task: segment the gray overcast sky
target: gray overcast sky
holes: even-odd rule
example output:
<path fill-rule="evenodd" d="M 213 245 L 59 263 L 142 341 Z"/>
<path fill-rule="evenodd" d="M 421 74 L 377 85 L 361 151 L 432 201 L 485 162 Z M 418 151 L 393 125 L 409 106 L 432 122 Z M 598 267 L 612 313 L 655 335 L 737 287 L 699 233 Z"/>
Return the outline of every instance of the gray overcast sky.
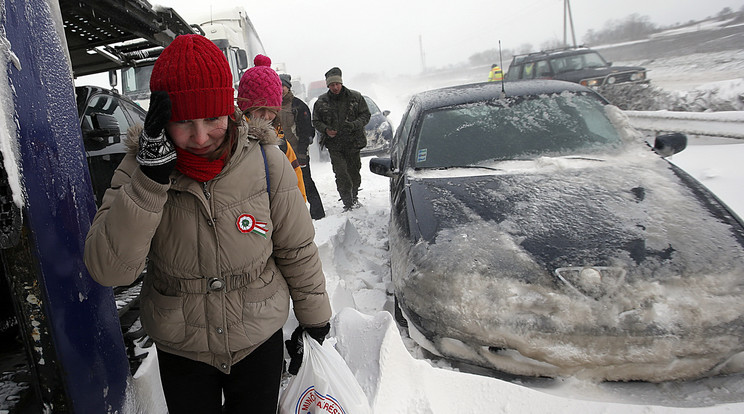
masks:
<path fill-rule="evenodd" d="M 286 71 L 306 82 L 322 79 L 326 70 L 334 66 L 340 67 L 346 76 L 372 72 L 389 76 L 421 73 L 423 45 L 423 61 L 427 67 L 441 67 L 467 61 L 472 54 L 497 47 L 500 39 L 503 49 L 518 49 L 527 42 L 538 48 L 546 41 L 564 39 L 564 0 L 522 0 L 518 2 L 475 0 L 442 1 L 438 0 L 377 0 L 362 2 L 351 0 L 279 0 L 269 1 L 181 0 L 150 0 L 150 4 L 172 7 L 191 23 L 189 16 L 210 14 L 210 8 L 218 10 L 241 6 L 246 9 L 264 44 L 267 54 L 274 63 L 285 63 Z M 572 0 L 570 5 L 578 44 L 589 29 L 600 30 L 610 20 L 622 20 L 633 13 L 648 17 L 652 23 L 663 26 L 714 16 L 726 6 L 737 12 L 744 4 L 744 0 Z"/>

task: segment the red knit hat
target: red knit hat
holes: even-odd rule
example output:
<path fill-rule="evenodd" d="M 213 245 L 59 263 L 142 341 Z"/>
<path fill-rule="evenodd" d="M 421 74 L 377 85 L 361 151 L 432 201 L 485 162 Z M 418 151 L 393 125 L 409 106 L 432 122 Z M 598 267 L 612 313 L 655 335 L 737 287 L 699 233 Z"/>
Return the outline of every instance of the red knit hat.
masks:
<path fill-rule="evenodd" d="M 266 56 L 258 54 L 254 59 L 254 66 L 246 71 L 241 78 L 238 89 L 238 106 L 243 111 L 249 108 L 258 107 L 273 107 L 279 110 L 282 104 L 282 84 L 278 74 L 270 67 L 271 63 L 271 59 Z"/>
<path fill-rule="evenodd" d="M 232 114 L 234 110 L 234 91 L 231 72 L 227 60 L 222 52 L 212 41 L 201 35 L 179 35 L 163 50 L 154 65 L 150 81 L 150 91 L 167 91 L 172 104 L 172 115 L 170 121 L 176 121 L 217 117 Z"/>

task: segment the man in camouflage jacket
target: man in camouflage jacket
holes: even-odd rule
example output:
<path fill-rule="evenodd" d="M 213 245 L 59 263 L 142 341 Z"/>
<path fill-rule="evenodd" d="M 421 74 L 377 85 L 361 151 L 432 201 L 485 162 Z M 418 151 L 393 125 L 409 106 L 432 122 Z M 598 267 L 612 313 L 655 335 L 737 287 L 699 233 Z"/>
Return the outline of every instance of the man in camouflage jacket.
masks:
<path fill-rule="evenodd" d="M 343 85 L 340 68 L 334 67 L 325 74 L 326 82 L 329 89 L 327 93 L 320 95 L 313 108 L 313 126 L 320 134 L 320 141 L 329 151 L 337 188 L 346 212 L 358 205 L 358 193 L 361 182 L 361 167 L 360 150 L 366 146 L 365 126 L 369 122 L 371 115 L 365 100 L 359 92 L 347 88 Z"/>

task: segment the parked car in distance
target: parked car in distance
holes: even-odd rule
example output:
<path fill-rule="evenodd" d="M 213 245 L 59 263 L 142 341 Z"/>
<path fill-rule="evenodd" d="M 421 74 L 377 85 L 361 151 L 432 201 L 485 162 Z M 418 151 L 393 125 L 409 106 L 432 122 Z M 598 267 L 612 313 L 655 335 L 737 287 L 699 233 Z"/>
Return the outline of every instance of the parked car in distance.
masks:
<path fill-rule="evenodd" d="M 590 88 L 554 79 L 503 83 L 488 83 L 465 85 L 418 93 L 411 98 L 392 142 L 390 158 L 371 158 L 370 170 L 391 179 L 389 239 L 396 320 L 408 326 L 411 338 L 436 355 L 512 374 L 534 376 L 576 376 L 596 380 L 630 380 L 659 381 L 687 379 L 722 372 L 744 349 L 744 227 L 741 220 L 700 183 L 664 158 L 686 148 L 686 136 L 678 134 L 657 136 L 653 149 L 630 125 L 626 115 Z"/>
<path fill-rule="evenodd" d="M 584 47 L 549 50 L 514 56 L 505 77 L 509 81 L 528 79 L 548 79 L 563 80 L 576 83 L 590 87 L 597 87 L 617 84 L 640 83 L 648 83 L 646 68 L 631 66 L 612 66 L 612 62 L 607 62 L 597 51 Z"/>
<path fill-rule="evenodd" d="M 367 139 L 367 146 L 361 150 L 361 155 L 368 155 L 379 154 L 388 151 L 393 134 L 393 129 L 392 124 L 388 118 L 390 110 L 381 110 L 373 99 L 368 96 L 364 95 L 364 98 L 368 106 L 371 115 L 370 120 L 365 127 L 365 132 Z"/>

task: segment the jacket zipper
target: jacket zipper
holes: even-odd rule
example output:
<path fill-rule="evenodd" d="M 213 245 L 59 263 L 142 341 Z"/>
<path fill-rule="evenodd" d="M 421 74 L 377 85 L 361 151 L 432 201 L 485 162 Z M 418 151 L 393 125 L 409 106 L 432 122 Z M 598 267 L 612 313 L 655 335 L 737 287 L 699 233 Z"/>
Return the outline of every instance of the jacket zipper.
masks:
<path fill-rule="evenodd" d="M 203 192 L 207 201 L 209 201 L 211 198 L 211 193 L 208 188 L 208 182 L 203 182 Z"/>
<path fill-rule="evenodd" d="M 217 250 L 215 252 L 215 266 L 216 264 L 215 275 L 221 278 L 220 271 L 221 266 L 220 261 L 219 249 L 220 243 L 219 234 L 216 227 L 216 220 L 213 216 L 214 208 L 213 202 L 211 199 L 211 192 L 209 189 L 209 185 L 212 181 L 202 182 L 202 190 L 207 202 L 207 213 L 209 222 L 209 226 L 212 230 L 215 238 Z M 219 293 L 221 297 L 221 307 L 220 318 L 221 322 L 214 327 L 223 338 L 222 342 L 226 353 L 228 350 L 227 338 L 226 328 L 227 330 L 225 295 L 224 293 L 227 286 L 225 285 Z M 222 369 L 225 369 L 225 363 L 222 363 Z"/>

